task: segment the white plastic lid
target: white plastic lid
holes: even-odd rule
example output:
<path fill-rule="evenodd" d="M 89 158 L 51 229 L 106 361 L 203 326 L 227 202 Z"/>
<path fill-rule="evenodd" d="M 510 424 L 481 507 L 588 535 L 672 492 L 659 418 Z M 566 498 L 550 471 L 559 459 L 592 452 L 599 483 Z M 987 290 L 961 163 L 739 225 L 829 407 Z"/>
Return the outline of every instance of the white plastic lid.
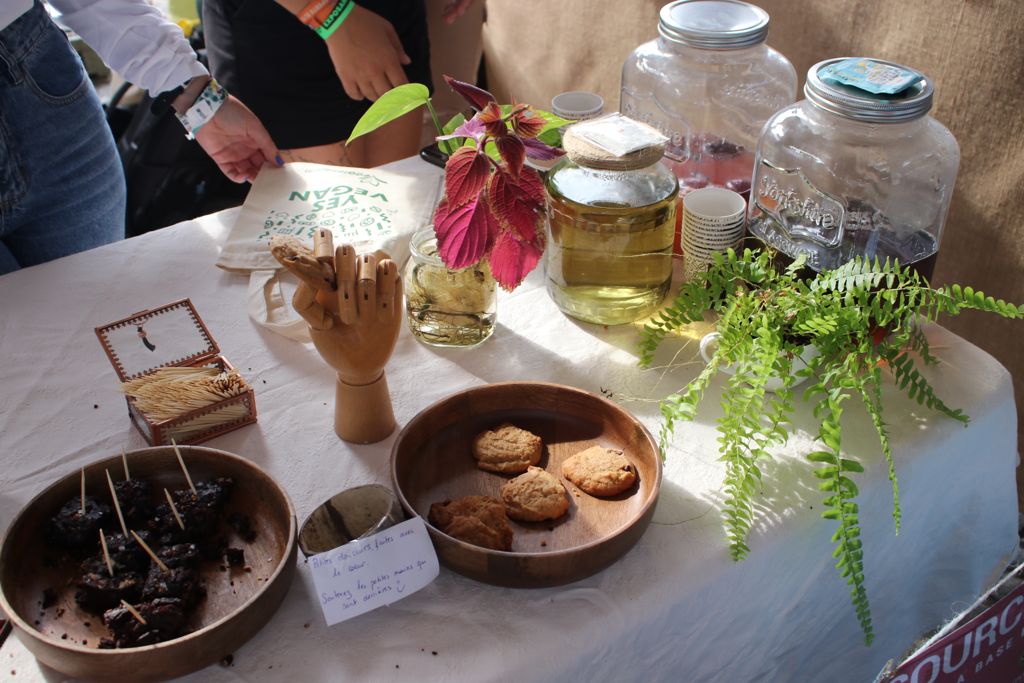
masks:
<path fill-rule="evenodd" d="M 563 118 L 577 121 L 589 119 L 598 116 L 603 112 L 604 100 L 597 94 L 585 91 L 571 91 L 561 93 L 552 98 L 551 103 L 552 113 Z"/>

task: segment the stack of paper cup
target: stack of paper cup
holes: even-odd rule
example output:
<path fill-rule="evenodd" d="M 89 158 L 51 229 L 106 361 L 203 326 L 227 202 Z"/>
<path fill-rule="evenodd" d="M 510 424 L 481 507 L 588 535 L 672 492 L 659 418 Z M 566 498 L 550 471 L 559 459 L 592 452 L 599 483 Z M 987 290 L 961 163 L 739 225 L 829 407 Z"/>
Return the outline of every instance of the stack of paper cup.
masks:
<path fill-rule="evenodd" d="M 740 194 L 724 188 L 708 187 L 690 191 L 683 199 L 683 218 L 681 246 L 683 253 L 683 277 L 687 282 L 696 274 L 705 270 L 710 263 L 714 252 L 725 252 L 728 248 L 738 246 L 743 237 L 745 224 L 746 202 Z"/>

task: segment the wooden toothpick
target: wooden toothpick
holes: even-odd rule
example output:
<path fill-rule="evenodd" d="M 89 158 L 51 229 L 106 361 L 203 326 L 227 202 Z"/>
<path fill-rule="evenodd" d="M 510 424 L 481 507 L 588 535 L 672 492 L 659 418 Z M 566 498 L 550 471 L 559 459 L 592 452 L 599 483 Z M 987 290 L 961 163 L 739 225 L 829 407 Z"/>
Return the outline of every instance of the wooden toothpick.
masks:
<path fill-rule="evenodd" d="M 166 565 L 134 530 L 132 529 L 131 534 L 149 556 L 160 568 L 163 572 L 169 572 L 169 568 Z"/>
<path fill-rule="evenodd" d="M 112 562 L 108 550 L 103 530 L 101 528 L 99 534 L 103 557 L 111 577 L 115 576 Z"/>
<path fill-rule="evenodd" d="M 127 538 L 128 532 L 120 506 L 117 497 L 113 483 L 110 475 L 109 470 L 105 470 L 109 488 L 113 500 L 116 513 L 122 529 L 122 532 Z"/>
<path fill-rule="evenodd" d="M 164 489 L 170 509 L 180 528 L 184 531 L 185 527 L 182 519 L 179 514 L 173 501 L 172 497 L 167 488 Z"/>
<path fill-rule="evenodd" d="M 124 468 L 125 476 L 126 481 L 131 481 L 127 460 L 125 449 L 122 446 L 121 450 L 123 467 Z"/>
<path fill-rule="evenodd" d="M 189 473 L 186 467 L 179 449 L 174 439 L 172 437 L 171 442 L 180 465 L 189 486 L 194 496 L 197 495 L 197 491 L 192 481 Z"/>
<path fill-rule="evenodd" d="M 81 469 L 80 484 L 81 513 L 84 517 L 86 511 L 85 496 L 85 479 L 84 468 Z"/>
<path fill-rule="evenodd" d="M 146 625 L 147 623 L 140 613 L 131 605 L 122 599 L 120 602 L 121 606 L 129 612 L 134 618 L 138 620 L 141 624 Z"/>

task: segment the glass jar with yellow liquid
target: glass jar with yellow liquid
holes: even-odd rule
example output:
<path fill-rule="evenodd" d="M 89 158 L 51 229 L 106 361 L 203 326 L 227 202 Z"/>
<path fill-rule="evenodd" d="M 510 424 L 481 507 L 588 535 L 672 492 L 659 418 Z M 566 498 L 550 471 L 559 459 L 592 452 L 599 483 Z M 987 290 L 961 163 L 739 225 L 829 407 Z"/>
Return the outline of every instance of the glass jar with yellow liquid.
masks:
<path fill-rule="evenodd" d="M 586 321 L 603 324 L 624 324 L 646 316 L 658 309 L 671 284 L 673 244 L 678 183 L 675 175 L 660 162 L 666 138 L 651 127 L 616 114 L 568 127 L 562 141 L 567 154 L 551 171 L 546 179 L 548 245 L 545 253 L 546 289 L 564 314 Z"/>

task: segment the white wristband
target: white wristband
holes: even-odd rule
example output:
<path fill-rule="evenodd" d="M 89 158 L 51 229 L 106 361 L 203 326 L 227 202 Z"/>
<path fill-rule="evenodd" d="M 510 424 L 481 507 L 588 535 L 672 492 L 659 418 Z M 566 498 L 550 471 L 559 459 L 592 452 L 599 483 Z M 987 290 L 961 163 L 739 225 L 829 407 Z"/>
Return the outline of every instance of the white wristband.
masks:
<path fill-rule="evenodd" d="M 189 139 L 193 139 L 197 131 L 205 124 L 210 121 L 227 98 L 227 92 L 212 76 L 195 102 L 185 113 L 175 113 L 178 119 L 186 130 L 186 134 Z"/>

